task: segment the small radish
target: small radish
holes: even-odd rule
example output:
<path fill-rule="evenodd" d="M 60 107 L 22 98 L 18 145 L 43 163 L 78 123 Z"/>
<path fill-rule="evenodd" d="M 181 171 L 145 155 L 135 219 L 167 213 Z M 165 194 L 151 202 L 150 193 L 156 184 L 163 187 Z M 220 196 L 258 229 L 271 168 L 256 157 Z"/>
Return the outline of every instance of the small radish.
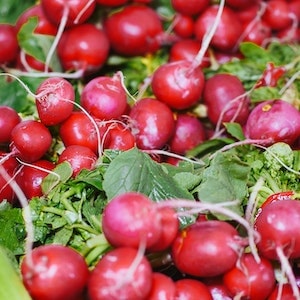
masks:
<path fill-rule="evenodd" d="M 108 252 L 101 258 L 91 273 L 88 285 L 88 294 L 90 300 L 101 300 L 105 299 L 116 300 L 146 300 L 150 293 L 152 284 L 152 269 L 150 263 L 143 254 L 139 253 L 139 250 L 129 247 L 119 247 Z"/>
<path fill-rule="evenodd" d="M 0 143 L 9 143 L 11 138 L 11 132 L 16 125 L 21 122 L 21 118 L 19 115 L 16 110 L 8 106 L 2 105 L 0 107 Z"/>
<path fill-rule="evenodd" d="M 239 236 L 237 230 L 230 224 L 224 221 L 210 220 L 211 221 L 197 222 L 181 230 L 178 234 L 172 245 L 172 257 L 175 265 L 181 272 L 198 277 L 211 277 L 221 275 L 235 266 L 238 258 L 238 253 L 242 248 L 239 242 Z"/>
<path fill-rule="evenodd" d="M 67 147 L 66 147 L 59 156 L 58 163 L 61 163 L 65 161 L 69 162 L 73 171 L 72 176 L 75 177 L 79 174 L 79 172 L 83 169 L 91 170 L 95 168 L 98 156 L 89 148 L 85 146 L 77 145 L 71 145 Z"/>
<path fill-rule="evenodd" d="M 133 106 L 129 114 L 133 134 L 135 135 L 136 140 L 136 144 L 139 149 L 149 150 L 154 149 L 161 149 L 170 139 L 173 136 L 175 127 L 175 122 L 172 110 L 164 103 L 157 100 L 153 98 L 143 98 L 136 102 Z"/>
<path fill-rule="evenodd" d="M 36 94 L 36 105 L 39 117 L 42 123 L 47 126 L 57 125 L 66 119 L 70 116 L 73 110 L 75 97 L 75 92 L 73 87 L 71 83 L 64 78 L 56 77 L 51 77 L 46 79 L 41 83 L 37 89 Z"/>
<path fill-rule="evenodd" d="M 15 126 L 11 133 L 11 140 L 10 147 L 11 153 L 19 158 L 24 161 L 30 163 L 38 160 L 43 157 L 50 148 L 52 141 L 52 137 L 50 132 L 48 128 L 42 123 L 38 121 L 34 120 L 23 120 Z"/>
<path fill-rule="evenodd" d="M 74 299 L 82 295 L 88 280 L 89 274 L 88 267 L 83 257 L 73 249 L 66 246 L 52 244 L 36 247 L 29 253 L 27 253 L 21 263 L 21 272 L 24 284 L 32 297 L 36 300 L 71 299 Z"/>
<path fill-rule="evenodd" d="M 286 101 L 279 99 L 275 100 L 270 100 L 259 103 L 250 113 L 244 128 L 246 137 L 252 139 L 259 139 L 267 141 L 270 145 L 280 141 L 292 145 L 300 135 L 300 112 L 296 108 Z"/>
<path fill-rule="evenodd" d="M 163 64 L 154 71 L 151 83 L 153 93 L 157 99 L 165 103 L 173 109 L 181 110 L 190 108 L 200 101 L 204 86 L 204 75 L 202 71 L 199 67 L 194 67 L 190 61 L 175 61 Z"/>
<path fill-rule="evenodd" d="M 103 232 L 109 243 L 115 247 L 125 246 L 138 248 L 144 242 L 147 249 L 157 243 L 161 234 L 161 221 L 155 205 L 147 196 L 137 192 L 127 192 L 116 196 L 107 204 L 103 212 L 102 221 L 102 226 Z"/>
<path fill-rule="evenodd" d="M 152 277 L 152 285 L 150 294 L 147 299 L 150 300 L 157 300 L 161 299 L 170 300 L 175 299 L 176 291 L 175 283 L 172 279 L 172 278 L 162 273 L 158 272 L 153 272 Z"/>
<path fill-rule="evenodd" d="M 121 75 L 117 73 L 111 77 L 107 76 L 102 76 L 96 77 L 88 82 L 84 87 L 82 91 L 80 99 L 80 103 L 84 109 L 85 109 L 93 116 L 98 119 L 103 120 L 117 119 L 121 117 L 125 112 L 127 108 L 127 95 L 125 89 L 123 88 Z"/>

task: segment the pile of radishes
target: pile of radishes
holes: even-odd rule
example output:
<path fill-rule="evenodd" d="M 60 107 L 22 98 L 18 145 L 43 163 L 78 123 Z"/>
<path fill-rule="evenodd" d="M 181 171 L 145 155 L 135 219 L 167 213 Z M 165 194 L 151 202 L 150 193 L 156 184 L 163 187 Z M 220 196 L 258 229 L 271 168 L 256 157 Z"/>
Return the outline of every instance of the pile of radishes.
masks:
<path fill-rule="evenodd" d="M 240 77 L 227 73 L 216 73 L 208 76 L 207 70 L 215 71 L 225 62 L 243 58 L 238 47 L 244 42 L 250 42 L 265 48 L 273 41 L 298 45 L 300 38 L 300 2 L 296 0 L 247 1 L 173 0 L 168 4 L 174 12 L 171 19 L 163 15 L 151 0 L 94 0 L 74 1 L 42 0 L 20 15 L 15 24 L 0 24 L 0 68 L 8 83 L 15 80 L 28 94 L 28 101 L 34 101 L 34 113 L 29 116 L 7 105 L 0 105 L 0 135 L 1 151 L 0 180 L 0 201 L 25 208 L 29 199 L 42 196 L 41 182 L 59 164 L 66 161 L 71 165 L 74 179 L 82 169 L 92 170 L 102 163 L 102 157 L 106 149 L 125 151 L 135 147 L 152 155 L 157 162 L 166 162 L 177 165 L 189 151 L 205 141 L 226 136 L 225 124 L 236 123 L 243 129 L 244 139 L 238 144 L 256 144 L 264 147 L 279 142 L 287 143 L 294 149 L 299 149 L 300 125 L 299 103 L 279 98 L 251 103 L 251 92 L 260 87 L 275 87 L 291 66 L 274 66 L 271 61 L 249 91 Z M 98 300 L 102 299 L 147 300 L 180 299 L 249 299 L 253 300 L 300 299 L 299 261 L 300 257 L 300 203 L 290 196 L 281 197 L 261 208 L 258 214 L 247 218 L 232 213 L 224 204 L 214 205 L 175 199 L 155 203 L 145 195 L 133 191 L 111 198 L 102 215 L 102 230 L 111 248 L 91 269 L 83 257 L 73 249 L 60 245 L 44 245 L 31 249 L 30 231 L 28 237 L 28 250 L 20 266 L 23 282 L 33 299 Z M 147 59 L 163 49 L 168 53 L 166 60 L 138 84 L 139 90 L 133 96 L 126 86 L 126 75 L 120 70 L 110 74 L 110 58 L 114 57 Z M 27 24 L 35 24 L 33 35 L 52 41 L 46 54 L 35 58 L 24 36 Z M 162 257 L 172 266 L 173 276 L 166 271 L 154 269 L 151 259 L 152 255 Z M 183 229 L 180 225 L 179 218 L 181 214 L 196 215 L 196 221 Z M 300 69 L 290 78 L 285 78 L 283 92 L 298 80 Z M 21 78 L 39 78 L 33 91 Z M 206 217 L 212 212 L 222 215 L 224 220 Z"/>

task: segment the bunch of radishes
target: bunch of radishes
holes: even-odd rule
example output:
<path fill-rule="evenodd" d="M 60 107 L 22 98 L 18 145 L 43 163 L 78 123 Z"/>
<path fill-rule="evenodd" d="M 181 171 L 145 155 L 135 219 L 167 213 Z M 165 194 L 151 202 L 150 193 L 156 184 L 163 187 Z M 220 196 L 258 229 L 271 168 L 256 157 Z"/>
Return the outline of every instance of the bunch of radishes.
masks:
<path fill-rule="evenodd" d="M 23 192 L 27 200 L 41 195 L 41 180 L 60 163 L 67 160 L 72 168 L 74 177 L 83 169 L 93 170 L 100 162 L 104 149 L 128 150 L 133 147 L 156 154 L 164 150 L 159 160 L 176 164 L 167 153 L 175 154 L 179 160 L 190 150 L 204 141 L 225 134 L 223 124 L 233 122 L 241 125 L 246 138 L 244 142 L 270 145 L 276 142 L 284 142 L 296 149 L 300 134 L 300 114 L 297 108 L 283 99 L 267 100 L 253 106 L 241 79 L 231 74 L 216 74 L 206 78 L 204 68 L 213 68 L 234 57 L 241 57 L 239 46 L 241 42 L 249 41 L 265 47 L 274 40 L 295 43 L 299 42 L 300 5 L 298 0 L 242 1 L 228 0 L 215 4 L 207 0 L 188 1 L 171 0 L 174 14 L 166 30 L 163 16 L 154 9 L 151 1 L 104 0 L 68 1 L 42 0 L 21 15 L 15 25 L 0 24 L 0 62 L 9 80 L 17 80 L 35 102 L 36 114 L 31 117 L 22 117 L 12 107 L 0 106 L 0 141 L 2 146 L 0 176 L 0 198 L 17 205 Z M 128 193 L 112 199 L 105 209 L 102 221 L 103 231 L 112 248 L 91 271 L 81 256 L 71 248 L 57 245 L 45 245 L 29 251 L 22 262 L 21 271 L 24 284 L 34 299 L 129 299 L 230 299 L 237 296 L 243 299 L 285 299 L 286 295 L 299 299 L 297 262 L 300 256 L 300 240 L 298 226 L 300 219 L 300 203 L 289 198 L 269 204 L 263 208 L 252 223 L 234 215 L 235 223 L 199 217 L 195 223 L 185 228 L 179 228 L 178 207 L 184 207 L 199 215 L 212 211 L 228 216 L 226 206 L 206 206 L 198 202 L 192 204 L 171 199 L 157 205 L 142 194 Z M 105 72 L 112 54 L 126 58 L 153 55 L 165 46 L 169 53 L 168 59 L 145 78 L 137 98 L 128 94 L 122 69 L 112 75 Z M 33 57 L 28 51 L 21 33 L 28 21 L 36 23 L 34 33 L 53 42 L 46 57 Z M 148 257 L 152 254 L 168 253 L 167 257 L 182 276 L 176 279 L 154 269 Z M 285 71 L 285 67 L 275 67 L 270 64 L 253 89 L 262 86 L 275 86 Z M 18 76 L 42 76 L 36 90 L 31 91 Z M 203 103 L 203 116 L 209 120 L 205 124 L 193 110 Z M 52 60 L 57 55 L 61 69 L 56 70 Z M 81 81 L 75 90 L 72 79 Z M 152 95 L 143 95 L 145 89 Z"/>

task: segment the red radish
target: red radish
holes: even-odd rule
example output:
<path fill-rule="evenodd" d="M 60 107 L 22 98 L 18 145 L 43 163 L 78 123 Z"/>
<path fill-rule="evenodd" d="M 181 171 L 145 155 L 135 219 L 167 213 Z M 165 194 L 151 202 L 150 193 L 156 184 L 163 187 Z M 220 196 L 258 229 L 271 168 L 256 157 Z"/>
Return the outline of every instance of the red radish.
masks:
<path fill-rule="evenodd" d="M 90 23 L 85 23 L 64 31 L 60 40 L 58 43 L 57 52 L 62 66 L 65 71 L 81 70 L 88 75 L 97 71 L 101 68 L 108 58 L 110 45 L 107 37 L 103 30 L 95 25 Z"/>
<path fill-rule="evenodd" d="M 171 4 L 174 10 L 184 15 L 189 15 L 194 16 L 199 14 L 203 12 L 210 4 L 210 0 L 189 0 L 188 2 L 184 0 L 171 0 Z"/>
<path fill-rule="evenodd" d="M 235 12 L 226 5 L 223 10 L 221 18 L 215 33 L 214 34 L 210 44 L 215 49 L 223 51 L 231 51 L 236 45 L 242 33 L 242 28 L 241 23 L 234 13 Z M 218 5 L 210 5 L 203 13 L 199 15 L 195 22 L 195 35 L 198 40 L 202 41 L 206 33 L 212 25 L 216 17 L 219 7 Z"/>
<path fill-rule="evenodd" d="M 206 285 L 202 282 L 198 280 L 194 279 L 190 279 L 186 278 L 187 279 L 180 279 L 175 282 L 176 292 L 176 299 L 195 300 L 195 299 L 208 300 L 213 300 L 212 296 L 209 290 Z"/>
<path fill-rule="evenodd" d="M 173 23 L 173 32 L 178 36 L 184 39 L 187 38 L 191 38 L 194 34 L 194 20 L 192 16 L 189 16 L 180 14 L 176 14 Z"/>
<path fill-rule="evenodd" d="M 190 108 L 200 101 L 204 86 L 204 75 L 201 69 L 193 66 L 192 62 L 186 61 L 177 61 L 166 63 L 157 68 L 153 74 L 151 85 L 154 96 L 159 100 L 165 103 L 173 109 L 181 110 Z"/>
<path fill-rule="evenodd" d="M 286 101 L 279 99 L 260 102 L 251 112 L 249 115 L 244 129 L 246 137 L 252 139 L 260 139 L 267 144 L 272 144 L 278 142 L 283 142 L 292 145 L 300 135 L 300 112 L 296 108 Z"/>
<path fill-rule="evenodd" d="M 4 169 L 8 175 L 9 176 L 13 178 L 15 175 L 17 171 L 19 164 L 16 159 L 17 158 L 9 156 L 9 153 L 4 152 L 0 150 L 0 156 L 1 164 L 0 168 L 4 168 Z M 0 203 L 4 200 L 8 201 L 9 203 L 13 203 L 16 197 L 14 191 L 10 185 L 6 177 L 5 177 L 0 174 Z"/>
<path fill-rule="evenodd" d="M 150 300 L 158 300 L 162 299 L 169 300 L 175 299 L 176 291 L 175 284 L 173 280 L 168 276 L 162 273 L 157 272 L 153 272 L 152 277 L 152 285 L 150 294 L 147 299 Z"/>
<path fill-rule="evenodd" d="M 272 263 L 268 259 L 262 258 L 258 264 L 255 259 L 251 253 L 244 253 L 239 259 L 239 261 L 236 266 L 224 274 L 223 281 L 225 285 L 229 291 L 232 297 L 238 297 L 236 296 L 244 297 L 248 299 L 263 300 L 268 299 L 268 297 L 274 289 L 276 280 L 275 279 L 274 269 Z"/>
<path fill-rule="evenodd" d="M 187 60 L 191 62 L 193 61 L 199 52 L 201 48 L 201 46 L 200 42 L 193 39 L 183 39 L 173 44 L 170 49 L 169 54 L 169 61 Z M 199 66 L 201 68 L 205 68 L 210 66 L 210 59 L 207 52 Z"/>
<path fill-rule="evenodd" d="M 136 144 L 139 149 L 145 149 L 149 150 L 154 149 L 159 149 L 163 147 L 169 140 L 172 136 L 174 132 L 175 126 L 175 122 L 174 118 L 173 113 L 169 107 L 164 103 L 157 100 L 153 98 L 143 98 L 134 104 L 129 114 L 132 124 L 132 131 L 135 136 L 136 140 Z"/>
<path fill-rule="evenodd" d="M 88 267 L 83 257 L 77 252 L 71 248 L 60 245 L 50 244 L 37 247 L 31 253 L 27 253 L 21 263 L 21 272 L 24 284 L 32 297 L 37 300 L 68 299 L 74 299 L 82 294 L 87 283 L 89 275 Z"/>
<path fill-rule="evenodd" d="M 257 3 L 261 2 L 261 0 L 254 0 L 250 1 L 246 0 L 227 0 L 226 3 L 226 4 L 234 9 L 241 10 L 247 9 L 250 6 Z"/>
<path fill-rule="evenodd" d="M 206 138 L 206 134 L 204 126 L 198 118 L 192 115 L 184 114 L 178 114 L 176 119 L 176 123 L 175 132 L 169 143 L 170 151 L 179 154 L 184 155 L 187 151 L 204 142 Z"/>
<path fill-rule="evenodd" d="M 216 74 L 206 80 L 204 87 L 203 96 L 203 100 L 207 107 L 207 111 L 208 117 L 212 123 L 216 125 L 219 123 L 234 121 L 244 125 L 246 121 L 250 111 L 249 101 L 249 97 L 244 93 L 246 92 L 243 86 L 242 82 L 237 76 L 225 73 Z"/>
<path fill-rule="evenodd" d="M 127 192 L 116 196 L 107 204 L 103 212 L 102 219 L 102 226 L 103 232 L 109 243 L 115 247 L 125 246 L 138 248 L 141 243 L 145 243 L 145 247 L 148 248 L 157 243 L 161 234 L 161 218 L 154 203 L 146 196 L 137 192 Z"/>
<path fill-rule="evenodd" d="M 14 25 L 1 23 L 3 24 L 0 24 L 0 42 L 2 46 L 1 45 L 0 52 L 0 64 L 9 64 L 14 62 L 17 57 L 19 49 L 19 47 L 17 39 L 17 33 Z"/>
<path fill-rule="evenodd" d="M 262 18 L 273 30 L 280 30 L 289 27 L 292 23 L 292 18 L 290 14 L 289 6 L 287 2 L 282 0 L 271 0 L 267 2 L 267 6 Z"/>
<path fill-rule="evenodd" d="M 128 299 L 142 300 L 147 299 L 150 293 L 152 284 L 152 270 L 149 262 L 144 255 L 141 254 L 137 249 L 128 247 L 120 247 L 110 251 L 103 256 L 92 271 L 88 284 L 88 295 L 90 300 L 96 300 L 109 299 L 113 300 Z"/>
<path fill-rule="evenodd" d="M 17 183 L 20 187 L 27 198 L 29 200 L 35 197 L 40 197 L 43 195 L 42 191 L 41 184 L 43 180 L 49 173 L 49 171 L 54 170 L 55 164 L 47 160 L 39 160 L 29 165 L 22 165 L 15 179 Z"/>
<path fill-rule="evenodd" d="M 37 17 L 38 21 L 37 26 L 34 30 L 35 33 L 48 35 L 52 35 L 52 36 L 56 35 L 57 31 L 57 26 L 53 25 L 48 19 L 45 15 L 44 11 L 41 6 L 41 4 L 35 4 L 23 12 L 18 18 L 16 24 L 16 29 L 18 33 L 22 26 L 23 25 L 32 17 Z"/>
<path fill-rule="evenodd" d="M 203 281 L 209 290 L 212 296 L 213 300 L 232 300 L 232 298 L 229 293 L 229 292 L 223 282 L 222 277 L 223 276 L 219 276 L 215 277 L 209 278 L 204 278 Z"/>
<path fill-rule="evenodd" d="M 272 202 L 265 206 L 258 215 L 255 221 L 255 228 L 261 236 L 261 238 L 257 245 L 261 255 L 269 259 L 279 259 L 278 254 L 278 249 L 280 248 L 288 258 L 300 258 L 300 233 L 298 229 L 298 225 L 300 221 L 300 202 L 295 200 L 286 200 L 284 201 L 278 201 Z"/>
<path fill-rule="evenodd" d="M 11 133 L 11 138 L 10 149 L 13 154 L 22 160 L 26 162 L 33 162 L 38 160 L 43 157 L 50 148 L 52 141 L 52 137 L 50 132 L 48 128 L 42 123 L 38 121 L 34 120 L 23 120 L 15 126 Z"/>
<path fill-rule="evenodd" d="M 157 210 L 157 214 L 159 215 L 161 224 L 161 231 L 160 236 L 157 242 L 152 246 L 149 249 L 150 252 L 163 251 L 168 249 L 172 244 L 176 237 L 179 230 L 179 226 L 180 226 L 177 214 L 175 210 L 170 207 L 158 207 Z"/>
<path fill-rule="evenodd" d="M 53 0 L 42 0 L 41 5 L 46 16 L 53 24 L 57 26 L 61 23 L 64 13 L 67 12 L 67 27 L 69 27 L 84 23 L 92 15 L 95 10 L 96 6 L 96 1 L 84 0 L 67 1 Z"/>
<path fill-rule="evenodd" d="M 221 275 L 235 266 L 238 258 L 238 253 L 241 248 L 238 241 L 238 231 L 231 225 L 224 221 L 219 221 L 209 220 L 211 221 L 197 222 L 181 230 L 178 234 L 172 245 L 172 257 L 175 265 L 181 272 L 198 277 L 211 277 Z"/>
<path fill-rule="evenodd" d="M 293 294 L 293 290 L 291 286 L 287 283 L 280 285 L 280 283 L 278 283 L 276 287 L 274 289 L 268 300 L 279 300 L 277 299 L 284 300 L 298 300 L 298 298 Z M 299 289 L 300 291 L 300 288 Z"/>
<path fill-rule="evenodd" d="M 122 150 L 128 150 L 134 147 L 135 145 L 135 137 L 130 129 L 123 125 L 118 123 L 110 125 L 109 125 L 107 130 L 109 137 L 109 142 L 105 144 L 107 149 Z"/>
<path fill-rule="evenodd" d="M 93 116 L 98 119 L 103 120 L 117 119 L 121 117 L 125 112 L 127 108 L 127 95 L 125 90 L 122 84 L 120 74 L 116 74 L 111 77 L 109 76 L 102 76 L 96 77 L 88 82 L 84 87 L 82 91 L 80 99 L 80 103 L 84 109 L 85 109 Z"/>
<path fill-rule="evenodd" d="M 60 124 L 59 134 L 65 147 L 72 145 L 79 145 L 87 147 L 91 149 L 94 153 L 98 154 L 99 143 L 103 143 L 104 147 L 110 142 L 110 133 L 109 133 L 106 125 L 102 122 L 97 123 L 97 120 L 92 121 L 84 112 L 80 111 L 73 111 L 69 118 Z M 96 125 L 99 129 L 100 137 L 100 142 L 98 138 L 97 130 Z"/>
<path fill-rule="evenodd" d="M 71 114 L 73 110 L 75 98 L 75 92 L 73 87 L 71 83 L 64 78 L 56 77 L 51 77 L 46 79 L 41 83 L 37 89 L 36 94 L 36 105 L 39 117 L 41 121 L 44 125 L 49 126 L 56 125 L 67 119 Z"/>
<path fill-rule="evenodd" d="M 95 168 L 98 156 L 89 148 L 85 146 L 77 145 L 70 145 L 63 150 L 59 157 L 58 162 L 59 163 L 66 161 L 70 163 L 72 168 L 73 172 L 72 176 L 75 177 L 79 174 L 82 169 L 84 169 L 91 170 Z"/>
<path fill-rule="evenodd" d="M 255 1 L 254 3 L 251 1 L 249 6 L 241 10 L 239 10 L 235 9 L 234 11 L 238 18 L 241 22 L 243 24 L 248 23 L 252 21 L 259 15 L 261 11 L 264 11 L 265 7 L 265 3 L 261 1 L 258 3 Z M 241 2 L 239 0 L 237 1 Z M 234 1 L 236 0 L 232 0 Z"/>
<path fill-rule="evenodd" d="M 15 109 L 5 105 L 1 105 L 0 108 L 0 143 L 9 143 L 11 138 L 11 133 L 13 129 L 17 124 L 21 122 L 21 118 Z"/>
<path fill-rule="evenodd" d="M 120 55 L 133 56 L 143 55 L 156 52 L 160 47 L 160 42 L 159 37 L 162 35 L 163 31 L 162 23 L 156 11 L 150 7 L 144 5 L 134 4 L 130 4 L 108 16 L 104 22 L 104 27 L 110 42 L 113 51 Z"/>

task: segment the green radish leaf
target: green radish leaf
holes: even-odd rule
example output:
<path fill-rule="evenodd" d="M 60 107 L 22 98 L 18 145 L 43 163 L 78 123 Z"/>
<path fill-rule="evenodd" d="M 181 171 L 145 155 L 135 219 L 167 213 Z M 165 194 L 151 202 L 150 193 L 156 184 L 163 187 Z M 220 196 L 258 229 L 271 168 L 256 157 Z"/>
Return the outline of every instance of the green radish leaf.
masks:
<path fill-rule="evenodd" d="M 224 125 L 227 131 L 231 136 L 236 138 L 236 139 L 240 140 L 240 141 L 245 139 L 245 138 L 242 127 L 241 126 L 239 123 L 229 122 L 231 123 L 224 123 Z"/>
<path fill-rule="evenodd" d="M 50 174 L 45 177 L 42 183 L 41 187 L 44 194 L 48 194 L 55 186 L 61 182 L 65 182 L 69 179 L 71 178 L 73 171 L 71 166 L 69 162 L 65 161 L 65 162 L 58 164 Z"/>
<path fill-rule="evenodd" d="M 143 193 L 153 200 L 158 202 L 164 199 L 177 198 L 193 199 L 193 196 L 189 193 L 187 189 L 179 185 L 177 181 L 172 177 L 165 173 L 162 166 L 151 159 L 148 154 L 146 154 L 135 148 L 134 149 L 126 151 L 122 153 L 112 161 L 104 175 L 103 187 L 107 195 L 108 199 L 110 199 L 119 194 L 130 191 L 135 191 Z"/>

